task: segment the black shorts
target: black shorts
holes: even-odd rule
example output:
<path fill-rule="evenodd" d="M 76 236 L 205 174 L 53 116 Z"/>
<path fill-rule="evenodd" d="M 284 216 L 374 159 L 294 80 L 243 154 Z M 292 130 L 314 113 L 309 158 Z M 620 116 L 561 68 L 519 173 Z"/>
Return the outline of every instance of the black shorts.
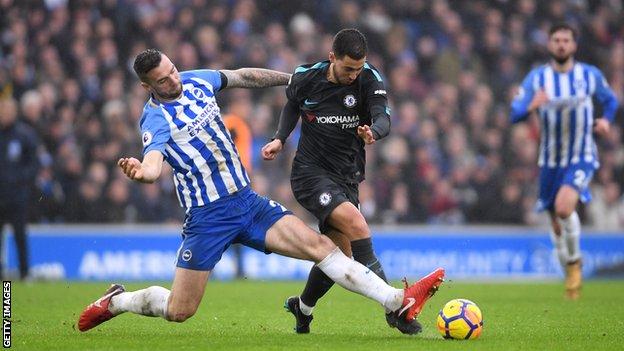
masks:
<path fill-rule="evenodd" d="M 359 191 L 357 183 L 342 182 L 330 176 L 323 170 L 313 166 L 298 165 L 293 167 L 291 178 L 291 187 L 296 200 L 319 220 L 319 229 L 321 233 L 327 233 L 330 227 L 326 224 L 326 220 L 334 209 L 343 202 L 350 202 L 359 209 Z"/>

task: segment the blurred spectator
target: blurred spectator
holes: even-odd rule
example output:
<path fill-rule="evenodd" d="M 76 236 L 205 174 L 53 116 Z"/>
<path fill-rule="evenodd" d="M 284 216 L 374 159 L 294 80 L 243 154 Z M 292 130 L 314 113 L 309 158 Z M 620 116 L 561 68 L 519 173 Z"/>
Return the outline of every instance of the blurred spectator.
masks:
<path fill-rule="evenodd" d="M 12 96 L 19 104 L 25 122 L 37 131 L 49 158 L 39 173 L 36 188 L 43 194 L 32 215 L 37 221 L 155 222 L 181 218 L 180 213 L 162 212 L 158 204 L 175 202 L 173 180 L 162 177 L 157 186 L 140 189 L 134 184 L 120 184 L 115 163 L 120 154 L 142 154 L 136 130 L 146 97 L 132 73 L 131 63 L 138 52 L 154 45 L 171 56 L 182 70 L 192 67 L 235 69 L 246 64 L 292 72 L 301 63 L 326 59 L 334 32 L 355 25 L 368 36 L 372 54 L 368 60 L 388 75 L 385 79 L 392 110 L 392 130 L 390 136 L 368 152 L 367 180 L 362 187 L 362 209 L 370 222 L 411 223 L 539 223 L 533 212 L 537 146 L 540 136 L 535 120 L 510 128 L 507 108 L 521 78 L 518 74 L 548 60 L 545 48 L 548 27 L 556 21 L 566 20 L 579 29 L 579 59 L 601 67 L 620 101 L 624 101 L 624 8 L 619 1 L 447 1 L 292 1 L 284 0 L 180 1 L 0 1 L 0 97 Z M 297 211 L 301 210 L 292 199 L 288 180 L 297 131 L 276 163 L 267 168 L 256 155 L 275 128 L 285 97 L 283 87 L 219 96 L 226 122 L 238 121 L 237 127 L 228 126 L 236 140 L 245 165 L 253 171 L 254 186 Z M 614 194 L 612 182 L 624 188 L 623 114 L 620 109 L 608 140 L 599 140 L 602 174 L 596 177 L 594 200 L 598 207 Z M 149 212 L 134 213 L 141 202 L 150 204 Z"/>
<path fill-rule="evenodd" d="M 591 224 L 597 229 L 602 230 L 619 230 L 624 227 L 624 196 L 622 196 L 620 184 L 611 181 L 602 186 L 595 186 L 592 190 L 594 193 L 596 198 L 589 204 L 588 209 Z"/>
<path fill-rule="evenodd" d="M 31 191 L 35 188 L 35 181 L 39 167 L 38 152 L 39 142 L 35 131 L 27 125 L 17 120 L 18 114 L 17 103 L 11 98 L 0 99 L 0 246 L 3 242 L 4 224 L 7 223 L 11 225 L 19 259 L 19 267 L 20 279 L 25 279 L 29 272 L 29 265 L 26 227 L 29 208 L 31 204 L 32 195 Z M 0 265 L 0 277 L 4 276 Z"/>
<path fill-rule="evenodd" d="M 252 107 L 248 90 L 239 89 L 231 92 L 231 100 L 228 113 L 223 116 L 225 126 L 229 131 L 240 156 L 243 165 L 249 174 L 252 173 L 252 137 L 251 130 L 247 122 L 250 117 Z"/>

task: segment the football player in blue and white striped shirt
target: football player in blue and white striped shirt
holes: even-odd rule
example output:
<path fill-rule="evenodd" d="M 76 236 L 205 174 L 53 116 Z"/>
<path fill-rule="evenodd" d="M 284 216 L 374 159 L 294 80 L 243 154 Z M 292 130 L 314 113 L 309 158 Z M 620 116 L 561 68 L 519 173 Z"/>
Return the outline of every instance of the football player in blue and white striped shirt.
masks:
<path fill-rule="evenodd" d="M 172 166 L 179 199 L 182 206 L 186 208 L 186 216 L 182 232 L 182 243 L 178 252 L 174 281 L 171 290 L 157 286 L 127 293 L 123 286 L 115 284 L 99 299 L 90 305 L 81 313 L 78 324 L 79 330 L 86 331 L 126 311 L 149 316 L 159 316 L 170 321 L 182 322 L 192 316 L 199 306 L 208 277 L 225 250 L 233 243 L 239 243 L 267 253 L 275 252 L 286 256 L 314 261 L 320 269 L 339 285 L 374 300 L 407 320 L 413 320 L 425 302 L 441 283 L 444 273 L 441 269 L 404 289 L 394 289 L 364 266 L 344 255 L 329 238 L 315 232 L 281 205 L 257 194 L 250 188 L 249 181 L 231 137 L 224 124 L 214 95 L 221 90 L 234 87 L 253 88 L 287 85 L 290 74 L 258 68 L 244 68 L 236 70 L 198 70 L 179 72 L 167 56 L 151 48 L 138 54 L 133 68 L 141 80 L 141 85 L 150 93 L 140 123 L 144 148 L 142 162 L 135 158 L 121 158 L 118 164 L 128 178 L 149 184 L 159 178 L 164 159 Z"/>
<path fill-rule="evenodd" d="M 511 118 L 513 123 L 524 121 L 532 112 L 538 112 L 541 124 L 541 138 L 539 152 L 540 180 L 538 210 L 549 210 L 552 227 L 551 237 L 561 264 L 566 274 L 566 297 L 573 299 L 579 298 L 581 280 L 580 221 L 575 209 L 579 200 L 584 203 L 591 200 L 589 184 L 599 164 L 593 133 L 603 136 L 609 132 L 609 127 L 614 118 L 618 103 L 601 71 L 594 66 L 576 61 L 574 57 L 577 47 L 575 30 L 567 24 L 559 24 L 552 27 L 549 32 L 548 50 L 552 59 L 548 64 L 533 69 L 525 78 L 511 106 Z M 602 105 L 602 116 L 594 118 L 593 97 Z"/>

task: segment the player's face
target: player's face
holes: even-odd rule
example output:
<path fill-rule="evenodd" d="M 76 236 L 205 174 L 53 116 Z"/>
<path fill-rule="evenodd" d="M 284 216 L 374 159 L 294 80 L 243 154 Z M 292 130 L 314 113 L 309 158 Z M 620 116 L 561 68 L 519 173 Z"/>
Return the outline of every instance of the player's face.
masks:
<path fill-rule="evenodd" d="M 355 60 L 347 55 L 341 58 L 336 57 L 332 51 L 330 54 L 330 61 L 332 64 L 333 74 L 338 83 L 342 85 L 349 85 L 353 83 L 363 69 L 366 60 L 366 56 L 359 60 Z"/>
<path fill-rule="evenodd" d="M 552 34 L 549 39 L 548 46 L 548 51 L 552 58 L 560 64 L 562 64 L 566 62 L 575 54 L 577 47 L 576 41 L 574 39 L 573 33 L 569 30 L 559 30 Z"/>
<path fill-rule="evenodd" d="M 175 66 L 167 56 L 163 54 L 159 66 L 149 71 L 147 75 L 149 90 L 160 98 L 166 100 L 176 99 L 182 92 L 182 86 L 180 76 Z"/>

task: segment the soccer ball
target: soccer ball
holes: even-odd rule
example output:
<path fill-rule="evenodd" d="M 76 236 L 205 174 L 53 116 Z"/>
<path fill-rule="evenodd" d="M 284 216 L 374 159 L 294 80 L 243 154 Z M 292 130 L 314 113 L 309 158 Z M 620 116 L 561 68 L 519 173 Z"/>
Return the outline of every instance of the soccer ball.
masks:
<path fill-rule="evenodd" d="M 437 326 L 438 330 L 443 337 L 447 339 L 477 339 L 481 334 L 483 326 L 482 313 L 478 306 L 472 301 L 464 299 L 455 299 L 448 302 L 439 313 L 437 319 Z"/>

